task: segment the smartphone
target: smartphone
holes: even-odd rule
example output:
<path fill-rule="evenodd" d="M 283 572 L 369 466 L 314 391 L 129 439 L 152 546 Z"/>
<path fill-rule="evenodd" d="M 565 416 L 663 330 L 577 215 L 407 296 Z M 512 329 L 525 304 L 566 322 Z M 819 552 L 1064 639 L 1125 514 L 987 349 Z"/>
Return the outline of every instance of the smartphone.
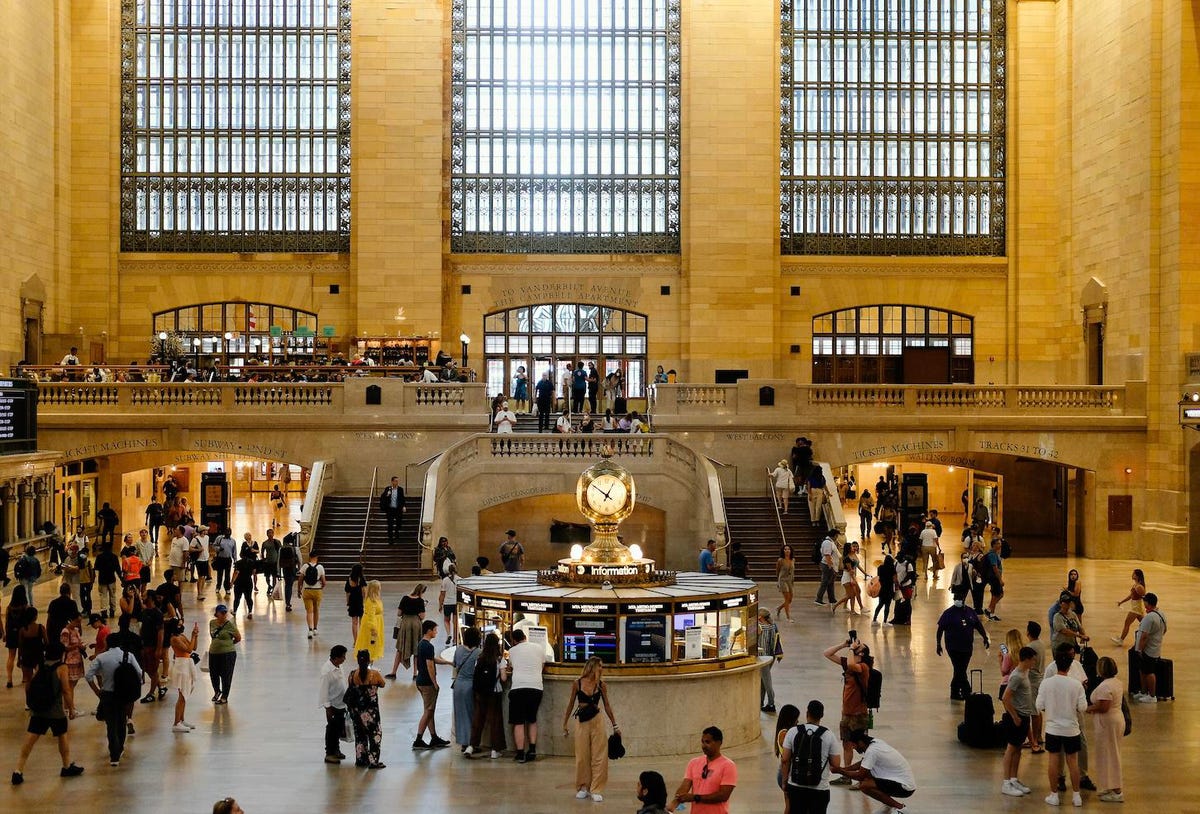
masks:
<path fill-rule="evenodd" d="M 1007 645 L 1005 644 L 1001 644 L 1000 649 L 1000 653 L 1003 655 L 1007 655 L 1009 651 Z"/>
<path fill-rule="evenodd" d="M 857 641 L 857 631 L 853 629 L 848 632 L 848 637 L 850 641 Z"/>

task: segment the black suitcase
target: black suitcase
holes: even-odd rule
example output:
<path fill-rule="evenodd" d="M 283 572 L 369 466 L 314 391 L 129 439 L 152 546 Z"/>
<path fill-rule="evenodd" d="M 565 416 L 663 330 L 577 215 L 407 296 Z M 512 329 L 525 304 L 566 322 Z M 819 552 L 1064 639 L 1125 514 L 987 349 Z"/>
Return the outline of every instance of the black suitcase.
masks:
<path fill-rule="evenodd" d="M 994 704 L 992 695 L 984 691 L 983 670 L 972 670 L 970 674 L 972 691 L 965 701 L 964 720 L 960 728 L 960 740 L 970 746 L 977 748 L 991 748 L 996 744 Z M 979 677 L 979 692 L 975 691 L 975 675 Z"/>
<path fill-rule="evenodd" d="M 1126 676 L 1127 691 L 1131 696 L 1141 692 L 1140 665 L 1140 654 L 1136 649 L 1131 647 L 1128 651 L 1128 670 Z"/>
<path fill-rule="evenodd" d="M 624 397 L 617 397 L 615 400 L 614 416 L 622 416 L 628 412 L 627 403 L 627 399 Z"/>
<path fill-rule="evenodd" d="M 1155 693 L 1159 700 L 1174 700 L 1173 661 L 1169 659 L 1160 658 L 1155 672 L 1156 682 Z M 1140 668 L 1141 660 L 1141 654 L 1134 648 L 1130 648 L 1128 652 L 1128 662 L 1127 685 L 1129 695 L 1140 693 L 1142 689 Z"/>
<path fill-rule="evenodd" d="M 891 621 L 893 625 L 910 625 L 912 614 L 912 604 L 911 600 L 905 600 L 898 596 L 894 602 Z"/>

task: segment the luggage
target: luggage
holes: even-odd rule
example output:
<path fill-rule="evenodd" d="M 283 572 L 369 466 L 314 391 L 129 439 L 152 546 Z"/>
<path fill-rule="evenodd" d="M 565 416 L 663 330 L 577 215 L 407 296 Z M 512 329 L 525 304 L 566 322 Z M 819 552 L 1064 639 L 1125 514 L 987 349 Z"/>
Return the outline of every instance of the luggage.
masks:
<path fill-rule="evenodd" d="M 615 399 L 614 412 L 614 416 L 622 416 L 628 412 L 627 401 L 626 397 L 618 397 Z"/>
<path fill-rule="evenodd" d="M 898 596 L 893 606 L 891 621 L 893 625 L 911 625 L 912 607 L 911 600 L 906 600 Z"/>
<path fill-rule="evenodd" d="M 1098 674 L 1098 664 L 1099 658 L 1094 649 L 1084 644 L 1080 650 L 1080 662 L 1087 678 L 1086 695 L 1090 703 L 1092 690 L 1099 684 L 1100 680 Z"/>
<path fill-rule="evenodd" d="M 997 744 L 993 698 L 992 695 L 984 691 L 983 670 L 972 670 L 970 673 L 972 692 L 966 699 L 963 722 L 959 728 L 959 740 L 975 748 L 991 748 Z M 979 692 L 975 692 L 975 678 L 978 674 Z"/>
<path fill-rule="evenodd" d="M 1173 661 L 1169 659 L 1160 658 L 1155 674 L 1156 680 L 1155 692 L 1158 700 L 1174 700 Z M 1141 657 L 1139 652 L 1134 648 L 1129 648 L 1128 655 L 1127 690 L 1130 695 L 1141 692 L 1141 673 L 1140 669 Z"/>

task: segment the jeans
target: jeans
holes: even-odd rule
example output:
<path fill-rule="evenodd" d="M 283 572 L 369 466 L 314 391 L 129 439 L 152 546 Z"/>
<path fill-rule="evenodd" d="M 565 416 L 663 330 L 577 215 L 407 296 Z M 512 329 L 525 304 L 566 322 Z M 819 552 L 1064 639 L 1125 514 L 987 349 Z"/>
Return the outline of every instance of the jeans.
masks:
<path fill-rule="evenodd" d="M 972 650 L 961 651 L 948 649 L 947 653 L 953 667 L 953 673 L 950 686 L 950 695 L 952 699 L 964 700 L 971 694 L 971 687 L 968 673 L 969 665 L 972 655 Z"/>
<path fill-rule="evenodd" d="M 109 754 L 111 762 L 119 760 L 123 752 L 127 734 L 126 722 L 129 705 L 120 704 L 116 699 L 114 692 L 102 691 L 100 697 L 100 705 L 104 713 Z"/>
<path fill-rule="evenodd" d="M 36 582 L 35 580 L 21 579 L 23 580 L 19 580 L 19 584 L 25 588 L 26 595 L 29 607 L 36 607 L 34 600 L 33 589 Z"/>
<path fill-rule="evenodd" d="M 774 707 L 775 705 L 775 696 L 773 687 L 772 668 L 775 663 L 774 657 L 773 659 L 760 670 L 760 705 Z"/>
<path fill-rule="evenodd" d="M 873 530 L 872 517 L 868 511 L 867 513 L 859 513 L 860 525 L 860 539 L 865 540 L 869 539 Z"/>
<path fill-rule="evenodd" d="M 294 586 L 296 581 L 297 573 L 297 568 L 283 568 L 284 592 L 285 602 L 287 607 L 291 606 L 293 595 Z"/>
<path fill-rule="evenodd" d="M 229 558 L 223 557 L 213 559 L 213 566 L 216 574 L 215 581 L 215 591 L 219 592 L 223 591 L 228 592 L 231 586 L 230 578 L 233 561 Z"/>
<path fill-rule="evenodd" d="M 80 606 L 82 614 L 86 616 L 90 615 L 92 611 L 92 583 L 79 583 L 79 590 Z"/>
<path fill-rule="evenodd" d="M 337 756 L 341 754 L 340 747 L 341 738 L 344 733 L 347 710 L 333 707 L 326 707 L 325 748 L 325 756 Z"/>
<path fill-rule="evenodd" d="M 821 562 L 821 579 L 816 598 L 817 603 L 821 601 L 823 595 L 827 595 L 829 603 L 837 602 L 834 589 L 835 571 L 831 566 Z"/>
<path fill-rule="evenodd" d="M 220 695 L 223 699 L 228 699 L 231 683 L 236 661 L 237 653 L 215 653 L 209 652 L 209 666 L 210 678 L 215 695 Z"/>

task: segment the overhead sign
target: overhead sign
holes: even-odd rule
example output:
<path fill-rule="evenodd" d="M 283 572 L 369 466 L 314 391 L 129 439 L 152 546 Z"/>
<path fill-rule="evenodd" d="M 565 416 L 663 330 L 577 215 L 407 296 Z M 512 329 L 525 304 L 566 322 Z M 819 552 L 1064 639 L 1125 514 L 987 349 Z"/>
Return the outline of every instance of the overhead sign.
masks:
<path fill-rule="evenodd" d="M 37 388 L 36 383 L 26 379 L 16 379 L 2 378 L 0 382 L 0 454 L 12 454 L 36 452 L 37 448 Z"/>

